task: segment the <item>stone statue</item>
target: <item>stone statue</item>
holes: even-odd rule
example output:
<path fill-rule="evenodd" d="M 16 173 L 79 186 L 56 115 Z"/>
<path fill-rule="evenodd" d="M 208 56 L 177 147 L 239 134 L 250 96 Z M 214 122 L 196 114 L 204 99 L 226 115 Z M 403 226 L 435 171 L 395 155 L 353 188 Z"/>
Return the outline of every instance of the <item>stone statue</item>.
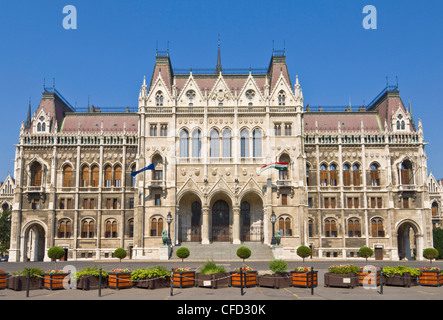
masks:
<path fill-rule="evenodd" d="M 168 234 L 166 230 L 163 230 L 162 232 L 162 236 L 163 246 L 167 246 L 168 244 Z"/>
<path fill-rule="evenodd" d="M 281 233 L 280 230 L 277 230 L 275 234 L 276 244 L 276 246 L 280 246 L 281 237 Z"/>

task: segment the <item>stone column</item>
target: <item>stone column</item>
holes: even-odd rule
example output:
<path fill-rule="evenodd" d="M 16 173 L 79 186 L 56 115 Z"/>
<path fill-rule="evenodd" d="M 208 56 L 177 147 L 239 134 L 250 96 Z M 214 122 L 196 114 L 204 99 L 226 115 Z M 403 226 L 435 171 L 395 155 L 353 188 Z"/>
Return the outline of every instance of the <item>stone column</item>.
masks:
<path fill-rule="evenodd" d="M 241 243 L 240 236 L 240 207 L 238 206 L 234 206 L 233 209 L 233 224 L 232 228 L 233 232 L 233 244 L 239 244 Z"/>
<path fill-rule="evenodd" d="M 209 208 L 208 206 L 204 206 L 202 209 L 202 244 L 208 244 L 210 243 L 209 238 Z"/>

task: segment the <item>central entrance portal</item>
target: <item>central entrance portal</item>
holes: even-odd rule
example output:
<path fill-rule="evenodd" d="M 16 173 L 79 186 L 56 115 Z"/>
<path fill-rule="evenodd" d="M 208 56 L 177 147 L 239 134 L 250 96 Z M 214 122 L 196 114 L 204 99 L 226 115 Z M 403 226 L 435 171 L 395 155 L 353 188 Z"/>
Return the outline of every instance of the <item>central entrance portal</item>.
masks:
<path fill-rule="evenodd" d="M 212 241 L 230 241 L 229 218 L 229 205 L 223 200 L 219 200 L 214 203 L 212 210 Z"/>

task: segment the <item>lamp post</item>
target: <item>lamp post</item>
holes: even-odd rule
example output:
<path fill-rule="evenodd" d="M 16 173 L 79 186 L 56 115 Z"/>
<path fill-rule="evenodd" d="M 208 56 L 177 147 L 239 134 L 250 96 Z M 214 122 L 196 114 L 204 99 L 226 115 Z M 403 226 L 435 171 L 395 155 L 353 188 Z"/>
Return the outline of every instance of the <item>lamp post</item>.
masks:
<path fill-rule="evenodd" d="M 171 245 L 170 228 L 170 225 L 173 219 L 172 218 L 171 212 L 169 212 L 166 218 L 166 220 L 168 224 L 168 245 Z"/>
<path fill-rule="evenodd" d="M 270 220 L 272 224 L 272 234 L 271 245 L 275 245 L 276 241 L 275 236 L 275 228 L 276 216 L 274 212 L 273 212 L 270 217 Z"/>

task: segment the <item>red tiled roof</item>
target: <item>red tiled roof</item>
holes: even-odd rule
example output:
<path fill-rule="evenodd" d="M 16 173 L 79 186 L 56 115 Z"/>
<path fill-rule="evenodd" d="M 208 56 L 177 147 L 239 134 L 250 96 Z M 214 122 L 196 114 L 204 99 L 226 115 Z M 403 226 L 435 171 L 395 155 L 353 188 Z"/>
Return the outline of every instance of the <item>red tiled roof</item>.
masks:
<path fill-rule="evenodd" d="M 87 133 L 96 132 L 100 132 L 103 124 L 103 132 L 123 132 L 125 124 L 126 122 L 126 132 L 137 133 L 138 131 L 138 115 L 131 113 L 78 113 L 80 114 L 73 113 L 71 114 L 67 114 L 65 118 L 60 132 L 67 133 L 74 132 L 78 132 L 80 127 L 80 132 Z"/>
<path fill-rule="evenodd" d="M 361 124 L 363 121 L 363 127 L 366 132 L 370 131 L 381 132 L 382 128 L 380 123 L 378 114 L 374 112 L 368 112 L 365 111 L 361 112 L 319 112 L 305 113 L 303 119 L 303 125 L 305 133 L 318 131 L 325 131 L 338 132 L 339 124 L 341 132 L 352 132 L 361 131 Z M 317 127 L 315 126 L 317 121 Z"/>

